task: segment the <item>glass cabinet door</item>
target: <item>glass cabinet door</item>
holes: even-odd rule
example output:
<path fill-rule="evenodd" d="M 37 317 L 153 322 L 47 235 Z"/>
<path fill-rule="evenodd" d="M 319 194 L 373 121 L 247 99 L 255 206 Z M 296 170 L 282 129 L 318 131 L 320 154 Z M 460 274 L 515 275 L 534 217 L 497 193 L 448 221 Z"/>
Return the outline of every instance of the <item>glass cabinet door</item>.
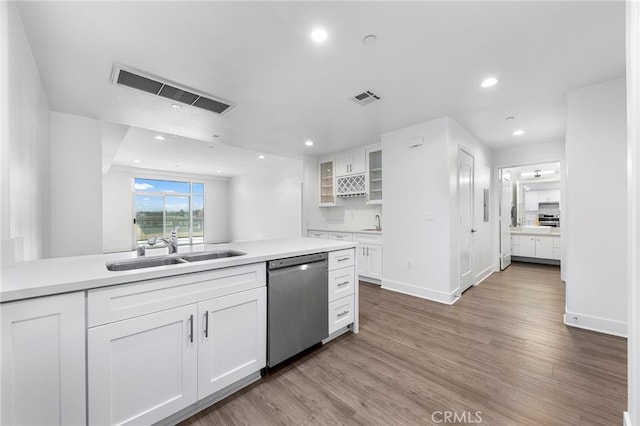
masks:
<path fill-rule="evenodd" d="M 335 206 L 334 175 L 334 160 L 332 159 L 319 162 L 320 188 L 320 195 L 319 206 Z"/>
<path fill-rule="evenodd" d="M 367 150 L 367 204 L 382 204 L 383 192 L 382 157 L 382 149 L 377 149 Z"/>

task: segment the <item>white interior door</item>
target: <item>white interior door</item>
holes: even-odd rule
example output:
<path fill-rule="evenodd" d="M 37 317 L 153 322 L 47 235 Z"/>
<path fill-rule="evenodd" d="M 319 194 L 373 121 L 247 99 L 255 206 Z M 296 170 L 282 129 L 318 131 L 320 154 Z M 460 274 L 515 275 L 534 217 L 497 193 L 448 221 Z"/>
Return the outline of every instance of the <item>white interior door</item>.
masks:
<path fill-rule="evenodd" d="M 511 223 L 512 195 L 510 174 L 504 170 L 500 170 L 501 193 L 500 202 L 500 266 L 501 270 L 506 269 L 511 263 L 511 232 L 510 227 Z"/>
<path fill-rule="evenodd" d="M 460 233 L 459 241 L 460 261 L 459 265 L 460 271 L 460 291 L 461 293 L 473 285 L 473 236 L 476 231 L 473 226 L 474 218 L 473 189 L 474 191 L 474 157 L 462 150 L 459 151 L 458 188 L 459 233 Z"/>

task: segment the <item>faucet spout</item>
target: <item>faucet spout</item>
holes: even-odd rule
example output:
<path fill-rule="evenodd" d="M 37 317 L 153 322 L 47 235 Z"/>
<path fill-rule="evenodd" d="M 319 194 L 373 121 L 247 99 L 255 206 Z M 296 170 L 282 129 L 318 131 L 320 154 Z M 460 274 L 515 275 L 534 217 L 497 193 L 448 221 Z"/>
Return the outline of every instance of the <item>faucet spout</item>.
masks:
<path fill-rule="evenodd" d="M 177 235 L 178 227 L 174 227 L 170 232 L 170 235 L 168 239 L 155 236 L 150 237 L 148 240 L 148 244 L 152 246 L 156 244 L 159 241 L 163 242 L 168 248 L 169 254 L 173 254 L 178 253 L 178 240 Z"/>
<path fill-rule="evenodd" d="M 375 214 L 375 220 L 376 224 L 375 227 L 377 231 L 381 231 L 380 215 Z"/>

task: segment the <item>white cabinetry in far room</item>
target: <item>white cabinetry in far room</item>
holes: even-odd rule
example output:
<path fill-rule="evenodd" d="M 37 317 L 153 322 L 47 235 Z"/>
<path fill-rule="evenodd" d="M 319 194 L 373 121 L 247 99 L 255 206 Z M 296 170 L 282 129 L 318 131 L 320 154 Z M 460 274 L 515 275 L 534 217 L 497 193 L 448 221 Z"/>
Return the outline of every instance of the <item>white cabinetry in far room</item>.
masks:
<path fill-rule="evenodd" d="M 382 278 L 382 257 L 383 239 L 382 235 L 376 234 L 367 234 L 353 233 L 353 241 L 357 242 L 358 246 L 356 249 L 358 257 L 358 272 L 359 276 L 364 277 L 366 281 L 371 281 L 366 278 L 376 280 L 377 285 Z"/>
<path fill-rule="evenodd" d="M 1 423 L 5 425 L 75 425 L 86 424 L 85 337 L 86 328 L 84 291 L 2 304 L 0 308 L 2 320 L 1 353 L 2 372 Z"/>
<path fill-rule="evenodd" d="M 335 156 L 329 156 L 318 160 L 319 203 L 319 207 L 336 206 L 336 193 Z"/>
<path fill-rule="evenodd" d="M 88 291 L 88 379 L 89 423 L 102 425 L 121 424 L 148 424 L 160 421 L 254 373 L 259 376 L 259 370 L 266 365 L 266 280 L 265 263 L 260 263 L 94 290 Z"/>
<path fill-rule="evenodd" d="M 344 176 L 356 174 L 361 174 L 365 173 L 365 148 L 358 148 L 356 149 L 337 153 L 335 157 L 336 172 L 336 176 Z"/>
<path fill-rule="evenodd" d="M 382 150 L 381 145 L 380 145 L 366 149 L 366 176 L 367 204 L 383 204 L 383 180 L 382 157 Z"/>
<path fill-rule="evenodd" d="M 560 189 L 550 189 L 546 190 L 541 190 L 537 191 L 538 193 L 538 203 L 553 202 L 560 202 Z"/>
<path fill-rule="evenodd" d="M 512 243 L 512 255 L 516 256 L 534 258 L 560 260 L 560 235 L 512 235 L 511 237 Z"/>
<path fill-rule="evenodd" d="M 538 211 L 539 208 L 538 203 L 539 203 L 538 198 L 538 191 L 534 191 L 530 190 L 531 191 L 526 191 L 524 196 L 525 202 L 525 211 Z"/>

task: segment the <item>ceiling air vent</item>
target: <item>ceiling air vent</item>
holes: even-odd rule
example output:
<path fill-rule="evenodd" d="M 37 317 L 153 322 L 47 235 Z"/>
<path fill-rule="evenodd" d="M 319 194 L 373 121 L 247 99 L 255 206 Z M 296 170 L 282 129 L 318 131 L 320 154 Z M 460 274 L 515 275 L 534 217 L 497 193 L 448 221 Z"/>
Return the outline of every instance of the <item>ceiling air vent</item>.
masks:
<path fill-rule="evenodd" d="M 363 106 L 369 104 L 378 100 L 380 100 L 380 97 L 371 91 L 366 91 L 364 92 L 359 94 L 353 97 L 353 100 Z"/>
<path fill-rule="evenodd" d="M 185 104 L 222 115 L 235 106 L 233 103 L 183 87 L 169 81 L 116 64 L 113 69 L 111 81 L 115 84 L 128 87 L 154 95 L 163 97 L 179 103 Z"/>

